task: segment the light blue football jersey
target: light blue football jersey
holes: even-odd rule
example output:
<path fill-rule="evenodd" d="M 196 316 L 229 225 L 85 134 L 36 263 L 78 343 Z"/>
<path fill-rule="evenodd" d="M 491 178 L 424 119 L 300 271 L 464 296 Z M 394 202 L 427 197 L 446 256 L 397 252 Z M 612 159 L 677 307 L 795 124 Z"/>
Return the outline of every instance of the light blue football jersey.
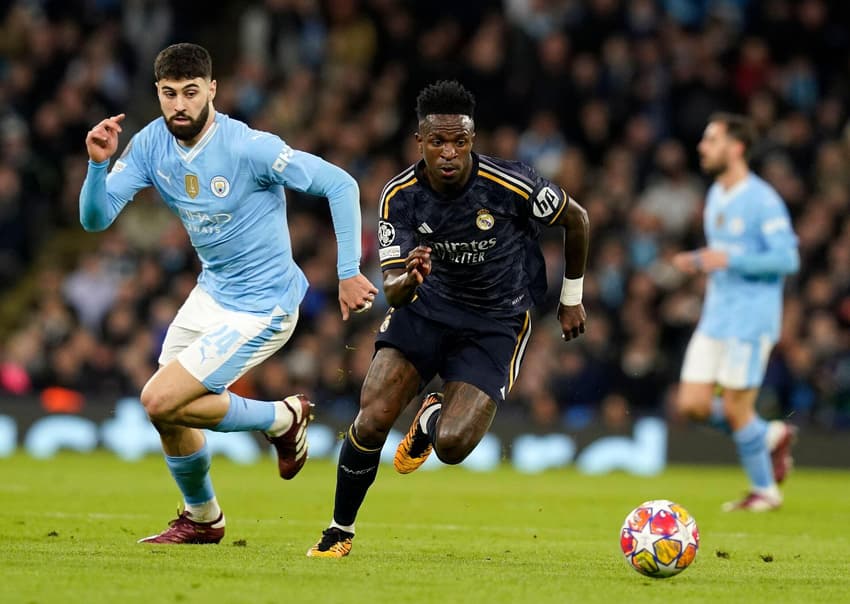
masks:
<path fill-rule="evenodd" d="M 729 268 L 710 273 L 701 317 L 697 330 L 711 337 L 719 339 L 734 338 L 755 341 L 766 338 L 773 342 L 778 340 L 781 325 L 784 275 L 796 272 L 800 266 L 796 239 L 785 203 L 770 185 L 751 172 L 745 179 L 727 191 L 716 182 L 709 189 L 704 215 L 704 227 L 708 247 L 725 250 L 729 255 Z"/>
<path fill-rule="evenodd" d="M 276 135 L 254 129 L 221 113 L 216 113 L 214 122 L 194 147 L 183 147 L 168 130 L 162 117 L 153 121 L 135 135 L 104 179 L 107 162 L 89 164 L 89 172 L 80 195 L 82 225 L 88 230 L 104 230 L 140 189 L 154 185 L 168 207 L 180 218 L 202 263 L 198 283 L 224 308 L 255 314 L 292 313 L 299 306 L 308 286 L 307 279 L 293 260 L 286 213 L 284 187 L 329 198 L 338 247 L 338 276 L 342 279 L 358 275 L 361 249 L 359 191 L 356 182 L 345 171 L 313 155 L 292 149 Z"/>

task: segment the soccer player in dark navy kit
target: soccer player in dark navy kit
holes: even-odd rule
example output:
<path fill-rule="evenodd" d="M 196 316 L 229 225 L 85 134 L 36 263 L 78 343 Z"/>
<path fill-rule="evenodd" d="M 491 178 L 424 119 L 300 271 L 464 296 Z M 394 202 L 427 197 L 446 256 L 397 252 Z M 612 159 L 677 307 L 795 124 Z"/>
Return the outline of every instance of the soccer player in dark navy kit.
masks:
<path fill-rule="evenodd" d="M 380 201 L 379 248 L 385 296 L 391 306 L 376 338 L 376 351 L 362 388 L 359 414 L 345 436 L 339 460 L 333 522 L 307 556 L 340 558 L 351 550 L 356 514 L 376 476 L 382 447 L 391 428 L 405 407 L 437 373 L 444 382 L 443 392 L 428 394 L 395 456 L 395 469 L 404 475 L 419 468 L 433 449 L 442 463 L 457 464 L 464 460 L 487 432 L 499 405 L 516 381 L 530 335 L 530 310 L 546 290 L 545 266 L 537 239 L 541 227 L 559 225 L 565 229 L 565 274 L 557 316 L 566 341 L 584 333 L 586 314 L 580 299 L 588 247 L 588 220 L 586 212 L 561 189 L 522 163 L 473 154 L 475 98 L 457 82 L 441 81 L 422 90 L 417 99 L 418 130 L 416 137 L 423 159 L 386 184 Z"/>

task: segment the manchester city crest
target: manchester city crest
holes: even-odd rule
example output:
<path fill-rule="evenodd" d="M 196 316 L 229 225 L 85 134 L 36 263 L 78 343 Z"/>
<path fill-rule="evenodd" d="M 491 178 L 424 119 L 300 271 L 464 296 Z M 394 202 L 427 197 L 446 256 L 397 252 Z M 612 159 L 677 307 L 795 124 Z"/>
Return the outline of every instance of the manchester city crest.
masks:
<path fill-rule="evenodd" d="M 476 219 L 476 226 L 481 230 L 485 231 L 490 229 L 494 226 L 495 222 L 493 215 L 489 213 L 488 209 L 482 209 L 478 211 Z"/>
<path fill-rule="evenodd" d="M 230 188 L 230 183 L 225 177 L 221 176 L 216 176 L 211 180 L 210 187 L 213 194 L 217 197 L 222 198 L 228 195 Z"/>

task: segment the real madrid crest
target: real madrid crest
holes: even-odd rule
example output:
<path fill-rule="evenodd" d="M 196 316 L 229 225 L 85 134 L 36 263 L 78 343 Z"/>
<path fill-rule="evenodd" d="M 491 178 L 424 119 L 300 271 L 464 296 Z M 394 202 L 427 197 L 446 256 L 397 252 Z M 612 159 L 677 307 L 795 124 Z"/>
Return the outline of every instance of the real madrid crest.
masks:
<path fill-rule="evenodd" d="M 476 219 L 476 226 L 481 230 L 485 231 L 490 229 L 494 226 L 495 222 L 493 215 L 489 213 L 488 209 L 479 209 Z"/>
<path fill-rule="evenodd" d="M 225 177 L 221 176 L 216 176 L 211 180 L 210 185 L 211 190 L 213 194 L 217 197 L 222 198 L 227 196 L 229 192 L 230 188 L 230 183 Z"/>
<path fill-rule="evenodd" d="M 193 199 L 196 198 L 200 191 L 199 182 L 197 175 L 193 174 L 186 174 L 184 178 L 184 182 L 185 190 L 189 197 Z"/>

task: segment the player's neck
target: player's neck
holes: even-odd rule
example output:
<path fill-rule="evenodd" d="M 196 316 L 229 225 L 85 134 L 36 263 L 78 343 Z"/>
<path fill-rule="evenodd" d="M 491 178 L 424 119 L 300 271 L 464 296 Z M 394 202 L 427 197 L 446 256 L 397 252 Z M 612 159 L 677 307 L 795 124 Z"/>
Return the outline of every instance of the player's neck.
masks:
<path fill-rule="evenodd" d="M 744 162 L 737 162 L 732 164 L 722 173 L 716 177 L 716 182 L 718 182 L 724 190 L 728 191 L 729 190 L 743 181 L 749 176 L 749 166 Z"/>

